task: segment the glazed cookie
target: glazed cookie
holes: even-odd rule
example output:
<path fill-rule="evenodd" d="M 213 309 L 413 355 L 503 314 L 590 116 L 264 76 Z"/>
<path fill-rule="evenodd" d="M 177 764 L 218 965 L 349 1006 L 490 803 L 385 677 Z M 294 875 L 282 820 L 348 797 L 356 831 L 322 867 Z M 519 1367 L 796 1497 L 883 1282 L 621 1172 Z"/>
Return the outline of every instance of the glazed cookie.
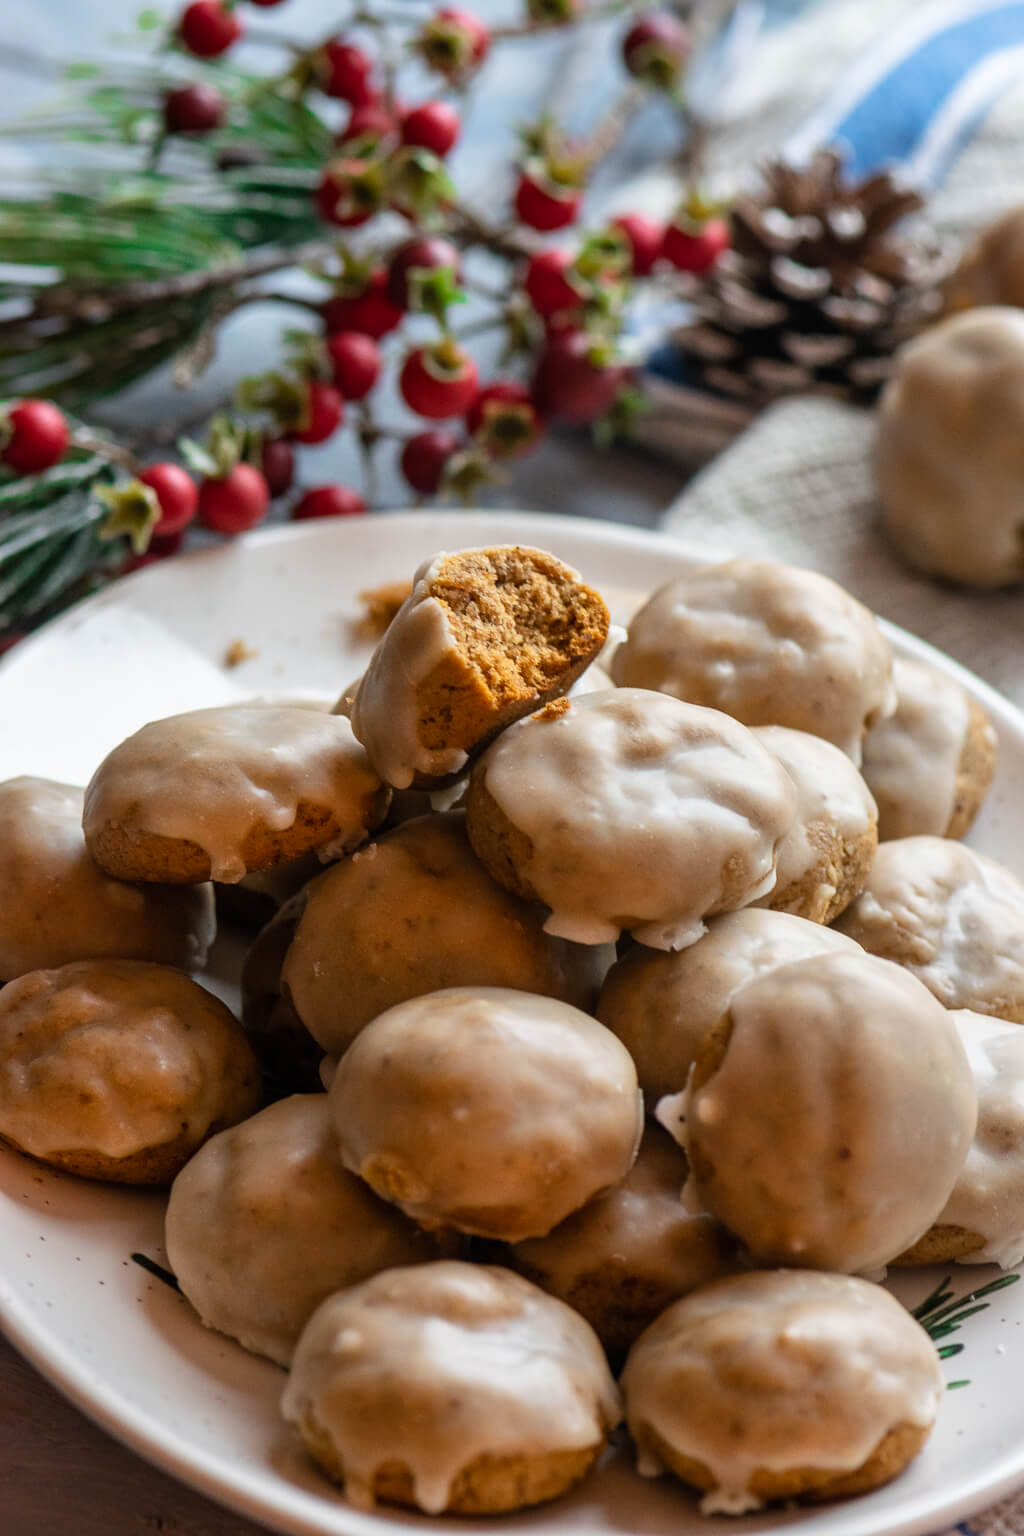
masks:
<path fill-rule="evenodd" d="M 45 779 L 22 777 L 0 784 L 0 980 L 10 980 L 32 970 L 53 968 L 75 960 L 112 957 L 147 960 L 188 969 L 201 969 L 216 931 L 213 892 L 209 884 L 180 889 L 132 885 L 103 873 L 88 854 L 82 834 L 83 790 Z"/>
<path fill-rule="evenodd" d="M 344 1164 L 420 1223 L 512 1241 L 545 1234 L 577 1208 L 624 1178 L 634 1161 L 643 1126 L 643 1109 L 632 1061 L 617 1039 L 594 1019 L 560 1002 L 510 990 L 456 988 L 411 1000 L 387 1011 L 360 1033 L 341 1060 L 328 1093 Z"/>
<path fill-rule="evenodd" d="M 965 1008 L 1024 1024 L 1024 886 L 1012 872 L 986 856 L 951 840 L 921 835 L 881 844 L 863 892 L 836 924 L 870 952 L 901 964 L 923 982 L 947 1009 Z"/>
<path fill-rule="evenodd" d="M 639 1334 L 674 1300 L 736 1268 L 735 1245 L 713 1217 L 684 1209 L 679 1195 L 686 1176 L 686 1161 L 680 1150 L 656 1123 L 648 1122 L 635 1164 L 623 1182 L 569 1217 L 545 1237 L 529 1239 L 508 1249 L 508 1264 L 546 1291 L 559 1297 L 588 1320 L 612 1359 L 619 1361 Z"/>
<path fill-rule="evenodd" d="M 792 778 L 797 790 L 797 812 L 794 824 L 778 846 L 775 888 L 759 904 L 805 918 L 815 923 L 829 924 L 847 907 L 863 887 L 877 847 L 877 809 L 867 784 L 848 756 L 825 739 L 782 726 L 755 727 L 754 734 L 775 755 Z"/>
<path fill-rule="evenodd" d="M 283 990 L 307 1029 L 328 1053 L 341 1054 L 365 1025 L 385 1010 L 407 999 L 451 987 L 502 987 L 548 995 L 589 1012 L 614 953 L 611 947 L 582 947 L 543 932 L 541 911 L 493 881 L 470 849 L 463 813 L 453 812 L 408 821 L 323 875 L 308 890 L 305 908 L 283 967 Z"/>
<path fill-rule="evenodd" d="M 946 309 L 951 313 L 981 306 L 1011 306 L 1024 310 L 1024 206 L 1016 205 L 980 230 L 970 242 L 946 286 Z"/>
<path fill-rule="evenodd" d="M 128 960 L 78 961 L 55 970 L 30 972 L 0 989 L 0 1140 L 49 1164 L 81 1176 L 130 1184 L 167 1184 L 210 1134 L 255 1112 L 261 1099 L 258 1068 L 239 1026 L 225 1006 L 182 973 L 166 967 Z"/>
<path fill-rule="evenodd" d="M 893 663 L 898 706 L 892 716 L 874 725 L 865 739 L 862 773 L 878 805 L 879 839 L 887 840 L 924 834 L 953 838 L 965 836 L 987 794 L 995 767 L 996 734 L 985 712 L 953 678 L 926 663 L 899 657 Z"/>
<path fill-rule="evenodd" d="M 964 1163 L 976 1123 L 977 1101 L 970 1067 L 950 1014 L 904 969 L 870 955 L 830 954 L 799 961 L 759 977 L 735 994 L 720 1025 L 704 1038 L 685 1094 L 660 1101 L 658 1117 L 685 1145 L 698 1205 L 718 1216 L 762 1266 L 785 1264 L 853 1273 L 876 1271 L 918 1240 L 942 1211 Z"/>
<path fill-rule="evenodd" d="M 622 1377 L 628 1425 L 637 1445 L 639 1471 L 653 1476 L 667 1469 L 703 1493 L 701 1512 L 740 1514 L 761 1508 L 766 1502 L 799 1498 L 821 1500 L 865 1492 L 893 1479 L 921 1449 L 931 1430 L 945 1387 L 935 1348 L 927 1333 L 889 1293 L 865 1280 L 841 1275 L 782 1270 L 729 1276 L 672 1305 L 635 1343 Z"/>
<path fill-rule="evenodd" d="M 510 545 L 438 555 L 418 569 L 412 591 L 379 643 L 351 704 L 352 727 L 384 780 L 396 788 L 435 786 L 458 776 L 474 755 L 505 726 L 565 691 L 599 653 L 607 636 L 609 615 L 602 599 L 570 568 L 543 551 Z"/>
<path fill-rule="evenodd" d="M 712 918 L 704 935 L 688 949 L 670 953 L 633 945 L 610 970 L 598 1001 L 597 1017 L 618 1036 L 633 1058 L 649 1112 L 662 1096 L 678 1092 L 684 1085 L 702 1039 L 723 1016 L 734 994 L 756 977 L 787 964 L 819 954 L 860 951 L 858 944 L 833 930 L 790 914 L 751 907 Z"/>
<path fill-rule="evenodd" d="M 513 891 L 549 906 L 546 931 L 589 944 L 609 942 L 627 928 L 644 944 L 665 949 L 685 947 L 700 936 L 707 916 L 752 902 L 774 888 L 776 846 L 795 820 L 796 792 L 790 776 L 746 728 L 723 714 L 642 689 L 620 688 L 571 701 L 560 700 L 505 732 L 473 770 L 467 802 L 468 828 L 473 848 L 495 879 Z"/>
<path fill-rule="evenodd" d="M 234 884 L 250 871 L 269 869 L 317 848 L 328 858 L 359 845 L 384 816 L 389 796 L 343 718 L 302 707 L 230 706 L 171 717 L 148 724 L 111 753 L 96 772 L 86 792 L 83 826 L 90 853 L 106 871 L 123 879 L 186 884 L 210 879 Z"/>
<path fill-rule="evenodd" d="M 695 568 L 661 588 L 633 618 L 626 642 L 615 655 L 611 673 L 619 685 L 655 689 L 692 702 L 718 708 L 749 725 L 784 725 L 833 741 L 858 765 L 864 731 L 894 708 L 890 648 L 871 613 L 838 585 L 818 573 L 787 565 L 738 559 Z"/>
<path fill-rule="evenodd" d="M 385 1500 L 432 1513 L 487 1514 L 513 1510 L 555 1498 L 581 1479 L 597 1460 L 621 1414 L 618 1395 L 598 1340 L 585 1321 L 566 1306 L 508 1270 L 451 1261 L 387 1272 L 328 1299 L 311 1318 L 299 1342 L 282 1406 L 312 1456 L 360 1508 Z"/>
<path fill-rule="evenodd" d="M 241 972 L 241 1023 L 262 1069 L 268 1098 L 320 1090 L 319 1067 L 325 1053 L 306 1028 L 281 984 L 282 968 L 308 898 L 305 889 L 283 905 L 257 936 L 246 955 Z"/>
<path fill-rule="evenodd" d="M 437 1243 L 342 1167 L 324 1093 L 286 1098 L 206 1142 L 174 1180 L 166 1215 L 166 1245 L 170 1264 L 183 1292 L 206 1326 L 236 1338 L 244 1347 L 288 1366 L 303 1326 L 325 1297 L 388 1268 L 423 1262 L 439 1256 Z"/>

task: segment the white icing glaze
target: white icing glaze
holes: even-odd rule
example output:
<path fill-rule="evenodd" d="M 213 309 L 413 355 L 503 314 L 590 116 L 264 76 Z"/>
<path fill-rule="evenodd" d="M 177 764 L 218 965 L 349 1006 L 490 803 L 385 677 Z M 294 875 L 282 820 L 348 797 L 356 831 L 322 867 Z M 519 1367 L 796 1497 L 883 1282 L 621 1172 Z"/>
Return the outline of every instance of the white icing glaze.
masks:
<path fill-rule="evenodd" d="M 476 772 L 502 813 L 532 844 L 523 875 L 552 912 L 545 929 L 582 943 L 606 942 L 628 927 L 642 943 L 659 948 L 682 948 L 700 936 L 708 914 L 750 902 L 774 887 L 775 847 L 794 820 L 796 795 L 792 780 L 747 729 L 724 715 L 645 690 L 621 688 L 580 698 L 560 712 L 542 712 L 508 729 L 485 754 Z M 469 827 L 474 842 L 472 787 Z"/>
<path fill-rule="evenodd" d="M 836 878 L 845 874 L 851 851 L 867 835 L 877 819 L 877 808 L 869 788 L 849 757 L 826 739 L 779 725 L 755 728 L 754 735 L 775 755 L 793 779 L 798 796 L 795 822 L 778 847 L 775 890 L 760 902 L 786 912 L 795 909 L 814 922 L 825 921 L 836 895 Z M 806 889 L 811 876 L 816 878 L 813 894 Z"/>
<path fill-rule="evenodd" d="M 846 1276 L 786 1270 L 729 1277 L 702 1289 L 672 1306 L 635 1344 L 622 1377 L 627 1419 L 642 1456 L 641 1473 L 666 1470 L 649 1432 L 679 1456 L 701 1463 L 716 1485 L 702 1501 L 702 1512 L 739 1514 L 762 1506 L 750 1485 L 757 1470 L 781 1474 L 807 1469 L 843 1474 L 862 1467 L 888 1432 L 906 1424 L 926 1429 L 933 1423 L 944 1388 L 936 1351 L 927 1334 L 891 1295 L 870 1282 Z"/>
<path fill-rule="evenodd" d="M 166 967 L 126 960 L 80 961 L 52 971 L 35 971 L 0 989 L 0 1132 L 36 1156 L 83 1151 L 118 1159 L 185 1137 L 197 1146 L 215 1122 L 230 1123 L 253 1111 L 259 1101 L 258 1072 L 243 1034 L 224 1005 L 183 974 Z"/>
<path fill-rule="evenodd" d="M 830 739 L 859 765 L 862 736 L 869 725 L 896 705 L 891 683 L 891 652 L 871 613 L 835 583 L 816 572 L 769 562 L 738 559 L 697 567 L 662 587 L 633 618 L 627 640 L 614 657 L 612 673 L 617 684 L 654 689 L 720 709 L 750 725 L 785 725 Z"/>
<path fill-rule="evenodd" d="M 360 1507 L 372 1506 L 374 1475 L 385 1462 L 402 1462 L 412 1474 L 416 1503 L 431 1514 L 445 1509 L 455 1477 L 482 1457 L 521 1458 L 599 1447 L 621 1416 L 618 1394 L 597 1339 L 587 1324 L 566 1306 L 507 1270 L 452 1262 L 388 1272 L 329 1299 L 314 1314 L 300 1340 L 281 1407 L 291 1424 L 317 1426 L 343 1468 L 346 1496 Z"/>
<path fill-rule="evenodd" d="M 345 718 L 301 707 L 229 706 L 153 721 L 111 753 L 97 771 L 86 792 L 83 824 L 88 841 L 108 825 L 197 843 L 210 858 L 212 879 L 235 884 L 247 872 L 241 849 L 248 834 L 259 826 L 282 832 L 293 826 L 300 801 L 331 811 L 340 830 L 324 849 L 332 857 L 363 842 L 372 810 L 382 816 L 386 803 L 377 777 Z"/>
<path fill-rule="evenodd" d="M 958 843 L 937 837 L 922 836 L 881 843 L 863 892 L 836 924 L 870 951 L 897 961 L 921 980 L 947 1008 L 965 1008 L 1024 1021 L 1024 887 L 1013 873 L 988 857 Z"/>
<path fill-rule="evenodd" d="M 900 656 L 893 664 L 898 703 L 894 715 L 873 725 L 864 741 L 863 774 L 879 806 L 879 836 L 886 840 L 921 834 L 945 836 L 954 812 L 958 772 L 966 741 L 969 723 L 968 698 L 963 688 L 952 678 L 925 663 Z"/>
<path fill-rule="evenodd" d="M 387 1268 L 424 1261 L 434 1256 L 431 1240 L 342 1167 L 325 1095 L 309 1094 L 284 1099 L 208 1141 L 179 1174 L 172 1187 L 166 1217 L 166 1245 L 170 1264 L 184 1293 L 207 1326 L 234 1337 L 247 1348 L 288 1366 L 300 1333 L 314 1309 L 330 1294 Z"/>
<path fill-rule="evenodd" d="M 201 969 L 216 932 L 213 891 L 209 884 L 186 887 L 141 886 L 117 880 L 102 872 L 86 851 L 82 830 L 83 790 L 44 779 L 23 777 L 0 784 L 0 980 L 8 980 L 32 970 L 49 968 L 80 959 L 115 957 L 154 961 L 187 969 Z"/>
<path fill-rule="evenodd" d="M 328 1095 L 344 1164 L 426 1226 L 447 1226 L 513 1241 L 547 1232 L 587 1200 L 622 1179 L 633 1163 L 643 1126 L 642 1102 L 631 1059 L 613 1034 L 581 1011 L 550 999 L 499 988 L 453 988 L 397 1005 L 365 1027 L 342 1058 Z"/>
<path fill-rule="evenodd" d="M 846 1272 L 876 1270 L 915 1243 L 939 1215 L 963 1165 L 976 1123 L 977 1102 L 970 1068 L 951 1017 L 907 970 L 870 955 L 839 953 L 798 961 L 757 978 L 735 994 L 729 1007 L 731 1032 L 719 1065 L 699 1087 L 692 1077 L 684 1106 L 684 1140 L 699 1200 L 740 1238 L 760 1263 L 787 1263 Z"/>

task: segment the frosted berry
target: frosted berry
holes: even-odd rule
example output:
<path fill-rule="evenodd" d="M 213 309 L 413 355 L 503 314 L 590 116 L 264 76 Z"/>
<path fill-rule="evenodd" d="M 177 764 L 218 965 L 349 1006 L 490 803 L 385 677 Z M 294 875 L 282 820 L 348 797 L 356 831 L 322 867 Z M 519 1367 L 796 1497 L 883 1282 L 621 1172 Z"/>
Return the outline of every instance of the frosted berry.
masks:
<path fill-rule="evenodd" d="M 307 520 L 365 513 L 367 509 L 364 499 L 353 488 L 340 484 L 329 484 L 309 489 L 291 509 L 290 516 L 292 520 Z"/>
<path fill-rule="evenodd" d="M 648 276 L 662 253 L 664 227 L 658 222 L 639 214 L 625 214 L 613 219 L 612 226 L 624 235 L 630 248 L 632 274 L 637 277 Z"/>
<path fill-rule="evenodd" d="M 373 388 L 380 374 L 381 362 L 379 347 L 372 337 L 356 331 L 343 331 L 328 335 L 325 345 L 332 368 L 334 383 L 345 401 L 361 401 Z"/>
<path fill-rule="evenodd" d="M 410 239 L 398 246 L 391 258 L 388 269 L 387 292 L 392 304 L 403 311 L 415 306 L 417 279 L 413 274 L 424 274 L 444 268 L 450 268 L 456 281 L 461 274 L 461 256 L 453 243 L 439 236 L 424 236 Z"/>
<path fill-rule="evenodd" d="M 549 232 L 567 227 L 575 222 L 578 216 L 583 196 L 582 188 L 574 185 L 562 184 L 524 172 L 519 181 L 515 196 L 515 210 L 521 222 L 538 231 Z"/>
<path fill-rule="evenodd" d="M 622 50 L 625 66 L 631 74 L 657 88 L 668 90 L 676 85 L 691 48 L 690 35 L 685 26 L 670 12 L 652 11 L 640 17 L 628 30 L 623 40 Z"/>
<path fill-rule="evenodd" d="M 377 94 L 372 79 L 373 64 L 371 58 L 359 47 L 334 39 L 325 44 L 321 51 L 319 83 L 325 94 L 336 99 L 344 100 L 355 106 L 363 106 L 374 100 Z"/>
<path fill-rule="evenodd" d="M 65 417 L 58 407 L 46 400 L 26 399 L 10 407 L 0 418 L 0 460 L 11 469 L 21 474 L 35 474 L 51 468 L 63 458 L 70 443 L 70 431 Z"/>
<path fill-rule="evenodd" d="M 469 434 L 491 458 L 510 459 L 523 456 L 535 448 L 543 434 L 543 424 L 529 389 L 523 384 L 512 381 L 497 381 L 480 390 L 467 414 L 466 423 Z"/>
<path fill-rule="evenodd" d="M 337 135 L 337 142 L 343 145 L 362 139 L 376 145 L 379 141 L 398 136 L 399 120 L 397 111 L 389 107 L 382 97 L 351 108 L 348 121 Z"/>
<path fill-rule="evenodd" d="M 416 50 L 429 66 L 450 80 L 461 81 L 473 73 L 484 61 L 490 49 L 491 35 L 486 25 L 472 13 L 453 7 L 445 7 L 438 10 L 422 29 L 415 43 Z"/>
<path fill-rule="evenodd" d="M 413 490 L 425 495 L 434 495 L 440 489 L 447 463 L 460 448 L 459 438 L 442 428 L 418 433 L 406 441 L 401 455 L 400 464 L 402 475 Z"/>
<path fill-rule="evenodd" d="M 249 464 L 240 461 L 226 476 L 205 479 L 199 487 L 199 519 L 206 527 L 224 534 L 238 534 L 254 527 L 265 518 L 269 502 L 268 487 L 263 475 Z"/>
<path fill-rule="evenodd" d="M 532 396 L 541 413 L 571 424 L 586 424 L 604 414 L 613 404 L 625 376 L 623 365 L 601 355 L 602 348 L 583 332 L 569 331 L 549 338 L 539 358 L 532 385 Z"/>
<path fill-rule="evenodd" d="M 383 201 L 383 184 L 380 169 L 365 159 L 353 158 L 334 161 L 324 172 L 316 193 L 317 209 L 322 219 L 339 227 L 355 227 L 366 222 L 380 209 Z"/>
<path fill-rule="evenodd" d="M 404 145 L 428 149 L 440 158 L 444 158 L 454 146 L 458 139 L 461 127 L 461 121 L 455 109 L 444 101 L 432 100 L 423 103 L 409 110 L 403 117 L 400 132 Z"/>
<path fill-rule="evenodd" d="M 217 57 L 227 51 L 242 35 L 242 24 L 235 10 L 226 8 L 219 0 L 193 0 L 182 14 L 179 24 L 179 35 L 182 45 L 195 56 L 203 58 Z"/>
<path fill-rule="evenodd" d="M 661 254 L 679 270 L 699 275 L 709 271 L 732 243 L 728 221 L 720 216 L 694 221 L 678 215 L 677 220 L 667 226 L 664 233 Z"/>
<path fill-rule="evenodd" d="M 160 518 L 153 528 L 153 538 L 180 535 L 196 516 L 198 504 L 198 489 L 189 474 L 178 464 L 171 462 L 150 465 L 139 477 L 140 482 L 154 492 L 160 507 Z"/>
<path fill-rule="evenodd" d="M 402 397 L 411 410 L 428 419 L 441 420 L 466 413 L 478 390 L 478 372 L 473 358 L 450 337 L 431 346 L 417 348 L 408 354 L 401 372 L 399 386 Z"/>
<path fill-rule="evenodd" d="M 290 489 L 294 479 L 295 463 L 294 451 L 289 443 L 282 438 L 270 438 L 263 441 L 260 452 L 260 468 L 268 487 L 271 498 L 279 497 Z"/>
<path fill-rule="evenodd" d="M 215 130 L 222 122 L 226 108 L 225 98 L 213 85 L 197 82 L 168 92 L 164 102 L 164 115 L 165 127 L 169 133 L 205 134 Z"/>
<path fill-rule="evenodd" d="M 308 385 L 303 425 L 297 426 L 288 433 L 291 440 L 307 445 L 316 445 L 329 439 L 342 423 L 344 416 L 344 403 L 337 389 L 332 386 L 313 379 Z"/>
<path fill-rule="evenodd" d="M 378 340 L 398 327 L 403 319 L 403 309 L 388 297 L 388 270 L 379 267 L 367 279 L 364 287 L 359 292 L 335 294 L 323 304 L 321 312 L 328 332 L 344 330 L 358 331 Z"/>
<path fill-rule="evenodd" d="M 570 280 L 569 273 L 574 261 L 574 252 L 563 248 L 549 248 L 534 255 L 529 261 L 524 281 L 524 289 L 537 313 L 544 317 L 579 307 L 583 296 Z"/>

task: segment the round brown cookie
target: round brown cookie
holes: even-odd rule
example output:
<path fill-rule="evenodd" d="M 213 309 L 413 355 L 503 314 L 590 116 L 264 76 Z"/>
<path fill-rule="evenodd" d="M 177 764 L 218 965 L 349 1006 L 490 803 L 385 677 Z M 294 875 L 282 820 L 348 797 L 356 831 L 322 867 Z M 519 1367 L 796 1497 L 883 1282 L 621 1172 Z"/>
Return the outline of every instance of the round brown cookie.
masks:
<path fill-rule="evenodd" d="M 257 1066 L 240 1028 L 226 1007 L 182 973 L 165 967 L 127 960 L 78 961 L 55 970 L 30 973 L 0 989 L 0 1140 L 45 1162 L 85 1177 L 131 1184 L 167 1184 L 209 1135 L 254 1113 L 262 1095 Z"/>
<path fill-rule="evenodd" d="M 389 1008 L 407 999 L 455 986 L 503 987 L 551 996 L 589 1011 L 614 953 L 610 947 L 584 947 L 543 932 L 541 911 L 496 884 L 469 847 L 463 813 L 452 812 L 413 819 L 379 837 L 373 844 L 321 875 L 307 890 L 302 916 L 282 969 L 283 993 L 312 1036 L 331 1054 L 340 1055 L 365 1025 Z"/>
<path fill-rule="evenodd" d="M 958 1226 L 944 1223 L 936 1223 L 912 1246 L 890 1262 L 896 1267 L 919 1267 L 968 1259 L 977 1254 L 985 1245 L 985 1240 L 981 1235 Z"/>
<path fill-rule="evenodd" d="M 968 729 L 956 772 L 953 812 L 944 833 L 947 838 L 963 838 L 969 830 L 989 791 L 994 774 L 997 744 L 997 737 L 989 717 L 975 699 L 968 697 Z"/>
<path fill-rule="evenodd" d="M 413 590 L 381 640 L 350 704 L 353 727 L 382 778 L 396 788 L 431 787 L 450 782 L 498 731 L 551 698 L 564 693 L 603 648 L 610 618 L 602 598 L 580 580 L 576 572 L 544 551 L 512 545 L 436 555 L 417 570 Z"/>
<path fill-rule="evenodd" d="M 434 1513 L 500 1513 L 556 1497 L 578 1481 L 595 1462 L 620 1415 L 618 1395 L 597 1337 L 570 1308 L 506 1269 L 447 1261 L 384 1273 L 326 1300 L 312 1317 L 299 1340 L 282 1407 L 312 1455 L 343 1488 L 350 1501 L 365 1508 L 380 1498 Z"/>
<path fill-rule="evenodd" d="M 321 1089 L 319 1067 L 325 1053 L 306 1028 L 281 984 L 282 967 L 308 899 L 305 889 L 286 902 L 260 932 L 244 958 L 241 977 L 241 1023 L 262 1069 L 268 1098 L 277 1098 L 287 1094 L 315 1092 Z"/>
<path fill-rule="evenodd" d="M 703 1492 L 702 1512 L 740 1514 L 784 1498 L 825 1499 L 866 1491 L 896 1476 L 927 1440 L 944 1390 L 937 1354 L 928 1334 L 891 1295 L 867 1281 L 847 1276 L 796 1270 L 750 1272 L 716 1281 L 674 1304 L 636 1341 L 622 1376 L 627 1421 L 638 1448 L 641 1470 L 670 1470 Z"/>
<path fill-rule="evenodd" d="M 10 980 L 29 971 L 52 968 L 75 960 L 111 957 L 146 960 L 189 969 L 202 967 L 216 931 L 213 891 L 209 884 L 182 890 L 135 885 L 110 877 L 90 858 L 82 834 L 83 790 L 40 778 L 22 777 L 0 784 L 0 980 Z"/>
<path fill-rule="evenodd" d="M 83 824 L 88 851 L 105 870 L 121 878 L 175 884 L 213 879 L 233 884 L 249 872 L 270 869 L 317 849 L 329 857 L 356 847 L 385 816 L 389 796 L 343 718 L 303 707 L 234 706 L 200 711 L 152 722 L 119 746 L 101 764 L 86 791 Z"/>

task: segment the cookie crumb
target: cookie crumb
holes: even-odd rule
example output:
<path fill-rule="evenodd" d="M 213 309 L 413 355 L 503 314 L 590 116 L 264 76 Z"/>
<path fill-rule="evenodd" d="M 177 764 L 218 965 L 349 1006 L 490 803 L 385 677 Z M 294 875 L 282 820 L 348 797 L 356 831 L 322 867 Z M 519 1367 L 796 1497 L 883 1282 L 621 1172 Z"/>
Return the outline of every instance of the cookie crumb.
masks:
<path fill-rule="evenodd" d="M 565 713 L 570 707 L 570 699 L 564 695 L 548 701 L 543 708 L 536 712 L 534 718 L 539 721 L 548 721 L 556 719 Z"/>
<path fill-rule="evenodd" d="M 234 668 L 248 660 L 258 657 L 259 651 L 251 647 L 243 640 L 239 638 L 229 644 L 224 654 L 223 665 L 227 668 Z"/>
<path fill-rule="evenodd" d="M 364 612 L 357 624 L 357 633 L 368 639 L 379 639 L 387 630 L 402 604 L 412 591 L 412 582 L 407 580 L 388 582 L 376 588 L 359 592 L 359 601 L 363 604 Z"/>

